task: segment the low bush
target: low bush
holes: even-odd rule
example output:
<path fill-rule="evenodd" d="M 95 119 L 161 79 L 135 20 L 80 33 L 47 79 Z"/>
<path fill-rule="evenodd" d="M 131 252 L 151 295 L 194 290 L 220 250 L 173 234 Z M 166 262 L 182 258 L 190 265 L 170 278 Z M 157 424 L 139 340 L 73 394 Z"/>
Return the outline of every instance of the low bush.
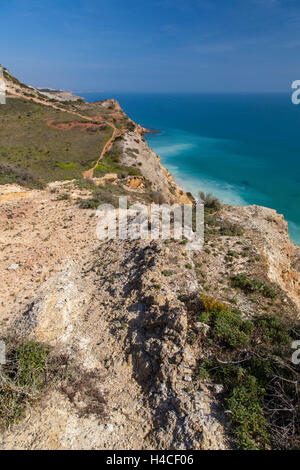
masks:
<path fill-rule="evenodd" d="M 127 124 L 127 130 L 131 132 L 132 132 L 134 131 L 136 126 L 135 126 L 133 122 L 129 121 Z"/>
<path fill-rule="evenodd" d="M 236 349 L 249 344 L 253 325 L 250 321 L 246 321 L 242 319 L 241 313 L 238 309 L 233 310 L 214 299 L 203 294 L 202 296 L 204 311 L 200 316 L 198 320 L 211 326 L 211 338 L 225 346 Z"/>
<path fill-rule="evenodd" d="M 291 363 L 291 344 L 293 340 L 300 338 L 300 329 L 299 324 L 292 324 L 285 322 L 277 316 L 256 316 L 250 319 L 244 318 L 240 311 L 233 309 L 222 309 L 222 303 L 215 300 L 211 297 L 204 296 L 202 304 L 193 302 L 187 305 L 197 310 L 199 319 L 210 326 L 207 337 L 202 339 L 207 359 L 200 360 L 197 380 L 205 380 L 209 377 L 216 382 L 224 384 L 224 405 L 228 411 L 232 427 L 233 436 L 239 448 L 248 450 L 265 449 L 295 449 L 300 447 L 300 410 L 298 392 L 300 367 Z M 194 317 L 196 312 L 191 312 Z"/>
<path fill-rule="evenodd" d="M 206 194 L 202 191 L 199 192 L 199 197 L 204 204 L 206 210 L 210 212 L 216 212 L 220 210 L 222 206 L 221 202 L 215 197 L 209 193 L 207 194 Z"/>
<path fill-rule="evenodd" d="M 20 184 L 24 186 L 42 188 L 45 186 L 43 181 L 38 178 L 32 171 L 14 167 L 14 166 L 8 163 L 4 162 L 0 162 L 0 184 L 5 184 L 11 182 L 15 182 Z"/>
<path fill-rule="evenodd" d="M 219 232 L 222 236 L 242 236 L 244 233 L 243 229 L 238 225 L 231 223 L 227 221 L 223 221 L 220 225 Z"/>
<path fill-rule="evenodd" d="M 102 204 L 110 204 L 114 207 L 118 207 L 118 201 L 117 196 L 110 191 L 113 189 L 108 186 L 107 186 L 103 188 L 94 188 L 92 197 L 91 197 L 87 199 L 80 199 L 79 202 L 79 207 L 83 209 L 96 209 Z"/>
<path fill-rule="evenodd" d="M 240 288 L 243 292 L 247 294 L 256 292 L 260 292 L 264 297 L 271 298 L 276 298 L 277 294 L 276 289 L 269 285 L 263 282 L 256 279 L 251 279 L 244 273 L 242 273 L 231 277 L 231 286 L 236 288 Z"/>
<path fill-rule="evenodd" d="M 27 405 L 33 402 L 37 397 L 39 392 L 46 383 L 46 378 L 47 362 L 49 354 L 49 348 L 43 344 L 31 341 L 28 341 L 20 344 L 16 343 L 13 347 L 10 343 L 7 349 L 7 363 L 1 367 L 0 374 L 0 428 L 5 428 L 12 424 L 23 416 Z"/>
<path fill-rule="evenodd" d="M 246 374 L 243 378 L 241 383 L 233 388 L 230 396 L 226 401 L 227 406 L 231 411 L 231 419 L 232 423 L 236 428 L 236 436 L 241 448 L 247 450 L 258 450 L 267 446 L 270 442 L 268 430 L 268 425 L 262 407 L 262 399 L 265 393 L 265 389 L 259 386 L 256 378 Z"/>
<path fill-rule="evenodd" d="M 67 193 L 60 193 L 57 198 L 57 200 L 70 200 L 70 195 Z"/>
<path fill-rule="evenodd" d="M 173 272 L 170 270 L 163 270 L 162 273 L 165 277 L 168 277 L 173 275 Z"/>
<path fill-rule="evenodd" d="M 222 311 L 228 311 L 230 310 L 229 306 L 227 306 L 218 300 L 217 300 L 212 297 L 202 294 L 202 300 L 204 309 L 206 312 L 210 312 L 217 311 L 217 312 Z"/>
<path fill-rule="evenodd" d="M 56 384 L 56 389 L 65 394 L 74 406 L 80 416 L 93 415 L 102 420 L 106 417 L 106 398 L 99 390 L 100 375 L 98 370 L 88 371 L 83 370 L 65 354 L 55 354 L 51 347 L 42 343 L 30 340 L 25 340 L 12 336 L 6 338 L 2 338 L 6 345 L 6 363 L 0 367 L 0 430 L 6 429 L 24 417 L 27 408 L 42 398 L 51 385 Z"/>

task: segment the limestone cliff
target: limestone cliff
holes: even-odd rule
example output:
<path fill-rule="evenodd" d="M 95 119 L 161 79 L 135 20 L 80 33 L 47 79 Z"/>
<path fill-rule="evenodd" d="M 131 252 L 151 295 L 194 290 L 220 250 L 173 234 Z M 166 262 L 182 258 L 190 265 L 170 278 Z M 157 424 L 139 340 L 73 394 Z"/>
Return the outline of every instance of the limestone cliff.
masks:
<path fill-rule="evenodd" d="M 118 164 L 122 164 L 125 175 L 120 171 L 97 175 L 90 181 L 79 179 L 52 181 L 39 190 L 13 184 L 0 185 L 0 242 L 2 250 L 0 261 L 1 288 L 0 319 L 3 338 L 14 337 L 47 345 L 55 359 L 54 379 L 48 380 L 44 391 L 26 407 L 23 418 L 14 422 L 0 434 L 0 449 L 229 449 L 235 446 L 231 433 L 230 414 L 224 405 L 222 383 L 199 379 L 199 365 L 212 341 L 209 337 L 211 327 L 198 319 L 203 307 L 202 294 L 209 295 L 222 303 L 225 313 L 234 307 L 249 319 L 257 315 L 280 315 L 288 321 L 300 319 L 299 279 L 300 256 L 299 248 L 289 240 L 286 221 L 273 210 L 256 206 L 240 207 L 224 206 L 206 216 L 206 236 L 204 249 L 198 252 L 187 252 L 184 241 L 119 240 L 99 241 L 96 235 L 97 218 L 93 204 L 103 200 L 107 193 L 111 199 L 117 195 L 127 194 L 130 202 L 153 202 L 153 194 L 159 195 L 160 202 L 192 203 L 193 199 L 176 186 L 172 177 L 143 138 L 143 129 L 134 123 L 118 140 Z M 123 119 L 123 111 L 113 99 L 95 105 L 79 104 L 81 115 L 110 111 Z M 9 94 L 38 102 L 43 101 L 37 92 L 9 78 Z M 232 285 L 232 278 L 245 272 L 257 290 L 249 293 Z M 247 349 L 244 345 L 239 354 L 244 354 Z M 261 286 L 269 288 L 262 292 Z"/>

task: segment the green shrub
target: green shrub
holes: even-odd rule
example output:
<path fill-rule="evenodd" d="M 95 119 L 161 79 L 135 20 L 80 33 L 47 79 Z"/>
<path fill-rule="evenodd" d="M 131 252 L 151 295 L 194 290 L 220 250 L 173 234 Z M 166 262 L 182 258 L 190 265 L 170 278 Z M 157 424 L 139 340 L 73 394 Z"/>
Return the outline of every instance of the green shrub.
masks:
<path fill-rule="evenodd" d="M 45 381 L 46 362 L 50 351 L 49 348 L 39 343 L 33 341 L 29 341 L 24 343 L 18 348 L 16 353 L 17 373 L 17 382 L 19 386 L 32 387 L 41 387 Z"/>
<path fill-rule="evenodd" d="M 222 312 L 215 313 L 213 337 L 217 339 L 226 345 L 233 348 L 240 348 L 250 343 L 250 335 L 252 331 L 253 327 L 252 322 L 243 321 L 239 313 L 232 311 L 220 311 Z"/>
<path fill-rule="evenodd" d="M 234 287 L 240 288 L 242 290 L 246 293 L 250 293 L 255 292 L 260 289 L 261 285 L 262 284 L 257 281 L 249 279 L 247 275 L 243 273 L 231 277 L 231 286 Z"/>
<path fill-rule="evenodd" d="M 12 424 L 23 416 L 27 405 L 37 398 L 38 392 L 42 389 L 46 382 L 47 362 L 50 350 L 46 345 L 32 341 L 28 341 L 22 343 L 14 349 L 11 345 L 7 349 L 7 364 L 2 366 L 0 370 L 0 428 L 7 427 Z"/>
<path fill-rule="evenodd" d="M 227 221 L 224 221 L 220 226 L 219 233 L 223 236 L 242 236 L 244 233 L 243 229 L 238 225 L 236 224 L 231 223 Z"/>
<path fill-rule="evenodd" d="M 274 298 L 277 296 L 277 292 L 275 289 L 261 281 L 255 279 L 251 279 L 244 273 L 242 273 L 231 277 L 231 286 L 236 288 L 240 288 L 243 292 L 247 294 L 256 292 L 260 292 L 264 296 L 270 298 Z"/>
<path fill-rule="evenodd" d="M 205 312 L 201 314 L 198 319 L 199 319 L 199 321 L 208 325 L 210 324 L 211 318 L 211 314 L 209 312 Z"/>
<path fill-rule="evenodd" d="M 264 316 L 255 318 L 254 322 L 255 326 L 260 333 L 265 343 L 269 343 L 273 345 L 287 345 L 291 344 L 292 340 L 290 336 L 288 325 L 284 324 L 282 320 L 275 316 Z"/>
<path fill-rule="evenodd" d="M 200 367 L 198 370 L 197 377 L 196 375 L 197 380 L 201 380 L 200 381 L 208 379 L 210 376 L 209 372 L 208 371 L 205 367 Z"/>
<path fill-rule="evenodd" d="M 103 188 L 95 188 L 93 192 L 93 196 L 91 198 L 85 199 L 80 199 L 79 202 L 79 207 L 83 209 L 96 209 L 102 204 L 110 204 L 114 207 L 118 207 L 118 202 L 117 197 L 116 195 L 112 193 L 112 187 L 108 185 L 109 186 L 107 186 Z"/>
<path fill-rule="evenodd" d="M 202 191 L 199 192 L 199 197 L 204 204 L 205 209 L 209 212 L 216 212 L 220 210 L 222 206 L 221 202 L 215 197 L 209 193 L 207 194 L 206 194 Z"/>
<path fill-rule="evenodd" d="M 162 273 L 164 276 L 168 277 L 173 275 L 173 272 L 170 270 L 163 270 Z"/>
<path fill-rule="evenodd" d="M 263 284 L 261 288 L 262 292 L 262 295 L 263 293 L 264 297 L 271 298 L 273 299 L 277 297 L 277 293 L 276 289 L 268 285 L 264 284 Z"/>
<path fill-rule="evenodd" d="M 0 162 L 0 184 L 4 184 L 12 182 L 16 182 L 24 186 L 42 188 L 44 187 L 44 182 L 37 177 L 32 171 L 15 167 L 9 163 L 4 162 Z"/>
<path fill-rule="evenodd" d="M 100 202 L 98 198 L 90 198 L 88 199 L 81 199 L 79 202 L 79 207 L 83 209 L 97 209 L 100 204 Z"/>
<path fill-rule="evenodd" d="M 241 312 L 237 309 L 233 309 L 212 297 L 202 294 L 201 298 L 202 302 L 202 308 L 203 312 L 198 316 L 198 320 L 209 325 L 210 327 L 210 338 L 216 343 L 220 343 L 220 345 L 230 347 L 228 348 L 237 349 L 249 344 L 251 339 L 251 335 L 254 327 L 251 321 L 243 320 Z"/>
<path fill-rule="evenodd" d="M 58 195 L 57 200 L 70 200 L 70 195 L 67 193 L 62 193 Z"/>
<path fill-rule="evenodd" d="M 0 369 L 0 430 L 5 429 L 24 417 L 26 408 L 40 399 L 50 385 L 55 383 L 58 390 L 65 394 L 77 411 L 80 416 L 94 415 L 99 419 L 103 419 L 106 415 L 105 409 L 106 401 L 105 397 L 99 389 L 99 382 L 100 378 L 98 370 L 86 371 L 76 364 L 65 354 L 55 355 L 50 347 L 44 344 L 30 340 L 26 341 L 11 335 L 10 339 L 5 337 L 7 362 Z"/>
<path fill-rule="evenodd" d="M 250 320 L 243 318 L 241 312 L 235 309 L 222 311 L 218 306 L 210 311 L 205 310 L 210 306 L 218 305 L 217 301 L 213 302 L 205 299 L 204 311 L 198 316 L 199 320 L 210 326 L 209 336 L 205 338 L 205 351 L 209 358 L 200 362 L 197 376 L 197 380 L 204 380 L 209 377 L 218 383 L 224 383 L 225 406 L 228 411 L 232 426 L 232 431 L 239 448 L 248 450 L 272 448 L 279 449 L 286 449 L 297 448 L 300 443 L 300 408 L 298 398 L 299 368 L 291 363 L 291 344 L 294 338 L 299 339 L 300 335 L 299 325 L 290 324 L 275 316 L 255 316 Z"/>
<path fill-rule="evenodd" d="M 265 391 L 257 382 L 256 378 L 251 376 L 245 376 L 242 383 L 234 387 L 230 396 L 226 401 L 227 406 L 231 411 L 231 419 L 232 423 L 235 428 L 235 432 L 240 448 L 246 450 L 255 450 L 264 449 L 269 442 L 268 425 L 262 409 L 262 401 Z"/>

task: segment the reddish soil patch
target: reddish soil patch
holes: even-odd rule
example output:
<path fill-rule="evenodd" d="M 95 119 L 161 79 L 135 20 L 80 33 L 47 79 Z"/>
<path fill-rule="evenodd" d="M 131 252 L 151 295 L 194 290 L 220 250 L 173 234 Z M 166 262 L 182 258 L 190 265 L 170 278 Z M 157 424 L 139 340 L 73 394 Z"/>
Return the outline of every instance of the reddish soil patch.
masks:
<path fill-rule="evenodd" d="M 56 123 L 50 120 L 47 124 L 51 127 L 55 129 L 64 130 L 76 129 L 81 130 L 91 130 L 99 128 L 105 127 L 105 121 L 98 123 L 93 122 L 95 121 L 85 122 L 79 122 L 77 121 L 65 123 Z"/>

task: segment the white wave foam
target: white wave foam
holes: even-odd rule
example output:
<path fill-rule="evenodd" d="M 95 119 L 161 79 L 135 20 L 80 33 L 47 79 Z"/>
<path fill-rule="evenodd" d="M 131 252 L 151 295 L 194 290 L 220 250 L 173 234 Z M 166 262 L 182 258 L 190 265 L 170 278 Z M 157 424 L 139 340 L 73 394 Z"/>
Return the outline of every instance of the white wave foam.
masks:
<path fill-rule="evenodd" d="M 153 146 L 153 147 L 156 153 L 161 156 L 165 157 L 170 156 L 175 156 L 180 155 L 181 152 L 189 150 L 195 147 L 196 145 L 189 143 L 182 143 L 180 144 L 165 145 Z"/>
<path fill-rule="evenodd" d="M 210 193 L 219 199 L 225 204 L 240 205 L 247 205 L 250 203 L 240 195 L 240 189 L 234 186 L 227 183 L 215 180 L 208 180 L 201 178 L 193 178 L 189 176 L 180 174 L 178 167 L 168 167 L 174 176 L 176 181 L 181 186 L 187 191 L 189 191 L 197 197 L 199 192 L 202 191 L 206 193 Z"/>

